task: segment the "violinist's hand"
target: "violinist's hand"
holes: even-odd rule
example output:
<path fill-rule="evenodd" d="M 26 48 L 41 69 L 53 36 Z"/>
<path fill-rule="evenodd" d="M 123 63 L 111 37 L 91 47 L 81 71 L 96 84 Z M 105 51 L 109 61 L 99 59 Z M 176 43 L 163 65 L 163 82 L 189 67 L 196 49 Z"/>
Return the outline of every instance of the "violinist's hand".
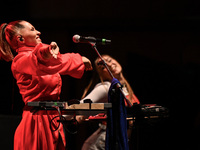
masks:
<path fill-rule="evenodd" d="M 94 69 L 93 68 L 91 62 L 89 59 L 83 56 L 82 55 L 82 60 L 85 65 L 85 69 L 86 71 Z"/>
<path fill-rule="evenodd" d="M 59 54 L 59 48 L 56 42 L 51 42 L 50 47 L 50 52 L 52 56 L 56 59 L 57 59 L 57 55 Z"/>

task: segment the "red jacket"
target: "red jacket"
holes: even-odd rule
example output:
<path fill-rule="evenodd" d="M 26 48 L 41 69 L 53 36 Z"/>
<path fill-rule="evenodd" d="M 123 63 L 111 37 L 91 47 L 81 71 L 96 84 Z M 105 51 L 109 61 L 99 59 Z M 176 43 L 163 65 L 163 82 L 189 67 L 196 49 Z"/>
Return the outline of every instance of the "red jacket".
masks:
<path fill-rule="evenodd" d="M 13 60 L 11 68 L 16 81 L 25 104 L 26 106 L 27 102 L 36 101 L 59 100 L 61 91 L 62 81 L 60 75 L 69 75 L 75 78 L 81 78 L 84 72 L 85 67 L 82 61 L 82 57 L 78 54 L 70 53 L 62 54 L 58 54 L 58 58 L 43 59 L 41 53 L 47 49 L 48 45 L 40 43 L 35 47 L 23 47 L 18 49 L 18 54 Z M 30 110 L 24 110 L 22 116 L 21 122 L 17 128 L 15 133 L 14 142 L 14 150 L 55 150 L 58 140 L 60 132 L 64 146 L 66 144 L 64 136 L 63 127 L 62 124 L 56 132 L 52 132 L 49 126 L 52 118 L 59 114 L 53 114 L 49 111 L 39 111 L 33 114 Z M 59 124 L 55 121 L 51 126 L 56 126 Z"/>

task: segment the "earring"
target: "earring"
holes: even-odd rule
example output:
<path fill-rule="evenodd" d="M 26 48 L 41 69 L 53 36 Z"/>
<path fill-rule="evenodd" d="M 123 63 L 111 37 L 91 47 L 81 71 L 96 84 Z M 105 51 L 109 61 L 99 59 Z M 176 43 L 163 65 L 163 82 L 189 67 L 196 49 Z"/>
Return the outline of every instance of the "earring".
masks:
<path fill-rule="evenodd" d="M 20 38 L 20 41 L 23 41 L 22 35 Z"/>

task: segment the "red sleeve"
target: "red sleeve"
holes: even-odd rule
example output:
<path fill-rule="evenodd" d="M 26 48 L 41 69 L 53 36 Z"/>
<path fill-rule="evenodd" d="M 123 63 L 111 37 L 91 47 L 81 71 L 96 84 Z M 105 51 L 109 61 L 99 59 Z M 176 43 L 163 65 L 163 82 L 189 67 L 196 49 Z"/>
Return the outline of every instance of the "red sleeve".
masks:
<path fill-rule="evenodd" d="M 41 54 L 45 50 L 46 45 L 41 43 L 36 46 L 33 51 L 28 51 L 20 52 L 14 59 L 12 65 L 12 71 L 15 72 L 19 72 L 23 74 L 37 75 L 39 76 L 43 75 L 59 73 L 65 75 L 69 75 L 76 78 L 81 78 L 84 72 L 85 66 L 82 60 L 82 57 L 78 54 L 73 53 L 59 54 L 57 59 L 53 58 L 53 57 L 49 59 L 44 59 Z"/>

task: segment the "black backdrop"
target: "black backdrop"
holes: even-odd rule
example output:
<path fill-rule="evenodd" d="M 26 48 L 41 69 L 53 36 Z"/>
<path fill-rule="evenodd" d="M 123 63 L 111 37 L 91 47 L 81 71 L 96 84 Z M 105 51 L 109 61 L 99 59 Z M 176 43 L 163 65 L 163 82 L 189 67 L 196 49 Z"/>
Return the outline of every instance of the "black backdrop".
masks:
<path fill-rule="evenodd" d="M 0 23 L 21 19 L 29 21 L 42 33 L 41 37 L 44 43 L 57 42 L 60 48 L 61 53 L 72 52 L 77 52 L 87 57 L 93 61 L 97 56 L 89 44 L 74 44 L 71 39 L 74 34 L 79 34 L 85 36 L 93 36 L 113 40 L 111 45 L 96 46 L 101 54 L 107 53 L 114 57 L 122 64 L 124 73 L 133 88 L 134 92 L 143 104 L 154 103 L 167 107 L 170 111 L 170 118 L 166 121 L 160 122 L 153 126 L 146 125 L 141 127 L 140 140 L 140 149 L 152 148 L 159 149 L 179 148 L 188 149 L 197 149 L 198 143 L 199 125 L 199 86 L 200 78 L 199 74 L 200 56 L 199 32 L 200 18 L 199 1 L 167 1 L 163 0 L 157 1 L 129 1 L 107 0 L 98 2 L 89 0 L 85 1 L 61 1 L 33 0 L 27 1 L 23 0 L 12 2 L 2 2 L 0 12 Z M 1 84 L 0 85 L 1 92 L 0 97 L 1 101 L 0 112 L 3 116 L 1 123 L 1 128 L 3 132 L 1 139 L 8 133 L 11 138 L 15 128 L 20 120 L 15 121 L 16 126 L 12 126 L 13 132 L 5 132 L 11 128 L 10 126 L 6 126 L 5 116 L 19 117 L 21 115 L 23 104 L 16 85 L 10 70 L 10 63 L 0 61 L 1 70 L 0 75 Z M 80 99 L 81 95 L 91 76 L 92 72 L 86 72 L 82 79 L 74 79 L 68 76 L 62 76 L 63 82 L 61 97 L 62 100 L 67 100 L 75 98 Z M 79 135 L 72 138 L 77 142 L 84 141 L 85 135 Z M 12 145 L 3 142 L 5 146 Z"/>

